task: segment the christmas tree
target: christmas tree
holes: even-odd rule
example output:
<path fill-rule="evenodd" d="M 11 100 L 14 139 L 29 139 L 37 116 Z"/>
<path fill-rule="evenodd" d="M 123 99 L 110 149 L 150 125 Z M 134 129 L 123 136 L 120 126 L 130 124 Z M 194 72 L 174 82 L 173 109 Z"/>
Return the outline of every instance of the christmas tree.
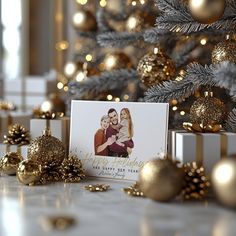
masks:
<path fill-rule="evenodd" d="M 96 68 L 96 72 L 90 76 L 87 69 L 85 79 L 69 82 L 69 95 L 71 99 L 159 102 L 170 102 L 170 127 L 176 128 L 181 127 L 184 121 L 197 121 L 198 110 L 191 107 L 195 100 L 202 99 L 201 108 L 206 106 L 213 115 L 211 119 L 206 119 L 201 122 L 204 127 L 198 127 L 202 131 L 214 130 L 214 125 L 222 124 L 227 131 L 236 131 L 236 111 L 233 107 L 236 93 L 236 64 L 236 58 L 235 54 L 236 44 L 234 35 L 235 27 L 236 1 L 230 0 L 199 1 L 195 0 L 158 0 L 154 2 L 146 0 L 125 0 L 115 1 L 111 0 L 91 1 L 84 1 L 80 0 L 79 12 L 87 17 L 82 19 L 91 19 L 77 26 L 78 37 L 94 41 L 95 47 L 99 52 L 88 64 L 88 68 Z M 211 97 L 202 97 L 206 90 Z M 88 27 L 94 17 L 92 26 Z M 211 99 L 213 91 L 215 97 Z"/>

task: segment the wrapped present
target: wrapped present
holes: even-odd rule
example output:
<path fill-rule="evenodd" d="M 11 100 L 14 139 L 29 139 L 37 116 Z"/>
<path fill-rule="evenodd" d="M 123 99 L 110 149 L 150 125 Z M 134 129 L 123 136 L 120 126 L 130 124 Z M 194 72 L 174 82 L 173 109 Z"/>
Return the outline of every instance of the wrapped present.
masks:
<path fill-rule="evenodd" d="M 21 145 L 23 146 L 12 145 L 2 144 L 1 142 L 0 147 L 0 157 L 2 157 L 8 152 L 17 152 L 22 155 L 22 156 L 25 160 L 27 158 L 27 154 L 28 148 L 29 145 Z"/>
<path fill-rule="evenodd" d="M 62 141 L 66 149 L 68 150 L 69 142 L 70 122 L 70 121 L 69 117 L 63 117 L 59 119 L 53 119 L 49 120 L 49 127 L 51 131 L 52 136 L 53 136 L 57 138 Z M 47 125 L 47 120 L 43 119 L 31 119 L 30 122 L 30 129 L 31 139 L 33 139 L 39 136 L 41 136 Z"/>
<path fill-rule="evenodd" d="M 30 123 L 31 113 L 17 112 L 2 112 L 1 110 L 0 115 L 0 142 L 4 141 L 3 140 L 3 136 L 8 133 L 8 127 L 13 124 L 17 124 L 16 123 L 23 125 L 28 131 L 30 127 Z"/>
<path fill-rule="evenodd" d="M 236 154 L 236 133 L 221 132 L 219 133 L 191 133 L 184 131 L 179 130 L 175 131 L 171 130 L 169 134 L 168 152 L 174 159 L 183 163 L 192 162 L 196 161 L 199 164 L 204 166 L 207 174 L 209 174 L 217 161 L 221 158 L 225 156 L 230 156 Z"/>

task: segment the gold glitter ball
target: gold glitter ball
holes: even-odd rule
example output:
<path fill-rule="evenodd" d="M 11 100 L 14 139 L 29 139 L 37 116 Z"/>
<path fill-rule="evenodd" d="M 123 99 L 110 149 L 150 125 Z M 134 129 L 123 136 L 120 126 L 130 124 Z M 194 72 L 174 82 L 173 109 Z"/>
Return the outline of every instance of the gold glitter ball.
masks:
<path fill-rule="evenodd" d="M 23 159 L 23 157 L 19 154 L 15 152 L 8 152 L 5 156 L 1 158 L 0 163 L 0 171 L 5 174 L 10 175 L 15 175 L 17 171 L 19 164 Z"/>
<path fill-rule="evenodd" d="M 176 70 L 176 68 L 172 60 L 162 51 L 160 47 L 154 49 L 154 52 L 146 54 L 139 62 L 137 69 L 138 72 L 141 77 L 141 81 L 145 86 L 150 87 L 158 84 L 164 81 L 172 79 L 172 78 L 175 74 Z"/>
<path fill-rule="evenodd" d="M 65 149 L 62 142 L 58 139 L 52 136 L 48 135 L 44 135 L 39 137 L 38 137 L 32 141 L 28 148 L 28 159 L 30 159 L 34 161 L 43 166 L 48 166 L 48 167 L 61 165 L 65 157 Z"/>
<path fill-rule="evenodd" d="M 103 184 L 97 184 L 95 185 L 90 185 L 84 186 L 84 189 L 89 191 L 92 192 L 102 192 L 107 191 L 110 187 L 109 185 Z"/>
<path fill-rule="evenodd" d="M 196 100 L 193 104 L 190 109 L 190 119 L 192 123 L 202 124 L 204 126 L 209 126 L 209 125 L 213 126 L 217 124 L 222 124 L 223 121 L 226 115 L 226 109 L 224 103 L 220 100 L 214 97 L 212 92 L 205 92 L 205 97 L 202 97 Z"/>
<path fill-rule="evenodd" d="M 25 160 L 20 163 L 17 172 L 17 177 L 20 182 L 26 185 L 32 185 L 37 184 L 37 183 L 40 179 L 42 173 L 41 168 L 42 167 L 35 162 L 35 161 L 28 159 L 29 160 Z"/>
<path fill-rule="evenodd" d="M 217 64 L 222 62 L 224 61 L 228 61 L 234 63 L 236 63 L 236 53 L 235 55 L 236 47 L 236 42 L 233 40 L 228 40 L 221 42 L 217 44 L 214 48 L 212 52 L 212 62 L 213 64 Z"/>
<path fill-rule="evenodd" d="M 143 193 L 146 197 L 156 201 L 169 201 L 178 195 L 181 191 L 183 184 L 184 177 L 184 173 L 182 169 L 177 167 L 176 163 L 171 160 L 167 159 L 155 159 L 148 162 L 141 168 L 139 176 L 139 182 L 140 188 Z"/>

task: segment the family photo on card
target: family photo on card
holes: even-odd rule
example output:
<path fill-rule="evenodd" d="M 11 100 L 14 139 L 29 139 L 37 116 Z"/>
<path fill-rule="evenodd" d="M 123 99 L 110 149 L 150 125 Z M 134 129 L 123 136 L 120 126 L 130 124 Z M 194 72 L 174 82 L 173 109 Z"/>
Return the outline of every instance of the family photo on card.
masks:
<path fill-rule="evenodd" d="M 137 179 L 139 169 L 145 162 L 158 156 L 166 153 L 167 147 L 168 104 L 163 104 L 151 103 L 147 104 L 141 103 L 106 102 L 90 101 L 72 101 L 70 142 L 70 153 L 78 156 L 81 160 L 88 176 L 105 177 L 109 178 L 133 180 Z"/>

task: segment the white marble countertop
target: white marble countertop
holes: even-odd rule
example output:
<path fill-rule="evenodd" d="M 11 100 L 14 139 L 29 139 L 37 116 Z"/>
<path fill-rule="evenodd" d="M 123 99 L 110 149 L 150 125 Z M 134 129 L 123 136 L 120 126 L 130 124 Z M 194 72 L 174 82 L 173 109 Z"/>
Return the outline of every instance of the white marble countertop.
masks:
<path fill-rule="evenodd" d="M 224 208 L 214 203 L 182 203 L 178 202 L 166 203 L 157 203 L 147 199 L 130 197 L 123 193 L 122 188 L 130 185 L 131 183 L 107 180 L 91 180 L 89 183 L 105 183 L 111 185 L 111 190 L 99 193 L 92 193 L 82 189 L 88 182 L 77 184 L 65 184 L 61 183 L 44 186 L 36 186 L 32 187 L 24 186 L 18 183 L 15 177 L 2 176 L 0 179 L 0 236 L 32 236 L 45 235 L 98 236 L 175 236 L 236 236 L 236 211 L 232 211 Z M 78 223 L 66 231 L 46 230 L 42 227 L 41 220 L 50 215 L 66 215 L 74 217 Z"/>

